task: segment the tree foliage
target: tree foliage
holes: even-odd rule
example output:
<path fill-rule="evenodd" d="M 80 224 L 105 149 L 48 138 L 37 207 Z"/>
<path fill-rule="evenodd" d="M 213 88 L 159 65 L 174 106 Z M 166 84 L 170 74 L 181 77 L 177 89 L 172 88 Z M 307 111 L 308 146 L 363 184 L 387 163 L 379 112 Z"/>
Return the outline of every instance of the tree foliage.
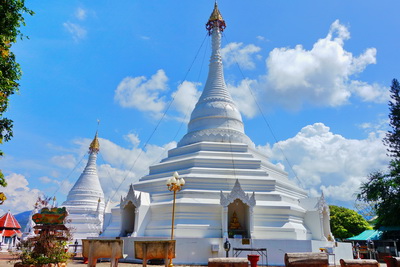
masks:
<path fill-rule="evenodd" d="M 391 157 L 390 163 L 386 172 L 381 171 L 377 171 L 370 173 L 366 182 L 361 185 L 360 192 L 357 196 L 358 199 L 369 203 L 374 202 L 376 203 L 374 204 L 377 216 L 375 227 L 378 228 L 382 226 L 399 226 L 398 214 L 400 214 L 400 85 L 398 81 L 394 79 L 390 88 L 391 98 L 389 105 L 390 114 L 389 115 L 391 131 L 390 129 L 383 141 L 384 145 L 387 146 L 388 155 Z"/>
<path fill-rule="evenodd" d="M 331 231 L 335 238 L 343 239 L 355 236 L 366 230 L 371 228 L 368 222 L 359 214 L 355 211 L 347 208 L 331 205 L 330 206 L 330 219 Z"/>
<path fill-rule="evenodd" d="M 18 38 L 23 38 L 23 34 L 18 29 L 26 24 L 23 15 L 25 13 L 32 15 L 35 13 L 25 6 L 24 0 L 0 0 L 1 5 L 0 6 L 0 143 L 9 141 L 13 135 L 12 129 L 13 125 L 13 121 L 3 116 L 8 107 L 10 96 L 19 90 L 19 80 L 21 76 L 21 72 L 20 65 L 16 62 L 15 55 L 10 49 L 11 49 L 12 44 L 16 42 Z M 7 186 L 4 177 L 0 172 L 0 186 Z M 0 149 L 0 157 L 4 154 Z"/>
<path fill-rule="evenodd" d="M 383 140 L 383 143 L 388 147 L 387 149 L 389 156 L 396 160 L 400 160 L 400 86 L 399 82 L 395 79 L 393 79 L 392 84 L 390 90 L 391 96 L 391 101 L 389 101 L 389 112 L 390 126 L 392 129 L 387 132 L 386 136 Z"/>

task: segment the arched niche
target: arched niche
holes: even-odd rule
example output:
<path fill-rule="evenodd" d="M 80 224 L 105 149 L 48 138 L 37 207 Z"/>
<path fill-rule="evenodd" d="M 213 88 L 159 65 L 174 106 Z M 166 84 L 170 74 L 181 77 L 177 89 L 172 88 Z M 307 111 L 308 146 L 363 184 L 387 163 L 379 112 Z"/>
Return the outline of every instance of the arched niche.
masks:
<path fill-rule="evenodd" d="M 124 198 L 121 197 L 120 207 L 121 211 L 121 229 L 120 236 L 136 236 L 137 234 L 138 217 L 139 213 L 139 208 L 141 205 L 141 194 L 136 195 L 132 185 L 131 184 L 127 196 Z"/>
<path fill-rule="evenodd" d="M 228 218 L 227 222 L 228 234 L 228 238 L 232 238 L 236 236 L 240 236 L 244 238 L 250 238 L 250 233 L 249 229 L 250 223 L 249 206 L 245 204 L 238 198 L 228 205 Z"/>
<path fill-rule="evenodd" d="M 229 237 L 240 236 L 248 238 L 252 238 L 253 233 L 254 229 L 253 220 L 253 209 L 256 204 L 255 195 L 254 191 L 251 196 L 245 193 L 241 187 L 239 180 L 236 180 L 235 184 L 230 193 L 226 197 L 221 190 L 220 202 L 222 209 L 222 236 L 225 238 Z M 231 224 L 233 215 L 236 210 L 237 219 L 240 224 L 242 229 L 232 229 Z"/>
<path fill-rule="evenodd" d="M 129 201 L 122 210 L 122 217 L 121 232 L 121 236 L 130 236 L 134 233 L 135 229 L 135 224 L 136 208 L 134 204 L 130 201 Z"/>

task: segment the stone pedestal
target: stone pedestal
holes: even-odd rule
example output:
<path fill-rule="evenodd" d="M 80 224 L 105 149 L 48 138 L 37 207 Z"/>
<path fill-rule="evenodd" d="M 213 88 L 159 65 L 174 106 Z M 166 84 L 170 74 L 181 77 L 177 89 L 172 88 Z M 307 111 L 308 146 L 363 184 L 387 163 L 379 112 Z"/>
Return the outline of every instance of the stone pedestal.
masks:
<path fill-rule="evenodd" d="M 285 266 L 290 267 L 306 267 L 310 266 L 317 267 L 328 267 L 329 264 L 328 259 L 328 255 L 325 253 L 286 253 L 285 256 Z"/>
<path fill-rule="evenodd" d="M 341 259 L 340 261 L 341 267 L 349 266 L 354 267 L 379 267 L 379 263 L 375 260 L 363 260 L 359 259 L 355 260 L 347 260 Z"/>
<path fill-rule="evenodd" d="M 210 258 L 208 261 L 208 266 L 211 267 L 248 267 L 248 260 L 245 258 Z"/>
<path fill-rule="evenodd" d="M 135 241 L 135 258 L 143 260 L 143 266 L 147 266 L 147 260 L 154 259 L 164 259 L 165 267 L 167 267 L 169 260 L 175 258 L 175 248 L 176 240 L 160 240 L 158 241 Z"/>

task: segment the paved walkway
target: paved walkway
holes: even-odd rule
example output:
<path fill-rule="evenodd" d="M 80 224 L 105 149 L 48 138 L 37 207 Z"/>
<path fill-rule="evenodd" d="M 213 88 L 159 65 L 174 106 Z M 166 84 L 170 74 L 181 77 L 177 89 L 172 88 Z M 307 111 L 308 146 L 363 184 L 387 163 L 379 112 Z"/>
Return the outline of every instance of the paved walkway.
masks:
<path fill-rule="evenodd" d="M 7 252 L 0 252 L 0 267 L 9 267 L 13 266 L 16 261 L 13 261 L 14 257 L 10 254 Z M 69 266 L 67 267 L 84 267 L 88 265 L 82 263 L 84 262 L 80 259 L 73 259 L 75 260 L 68 261 L 67 265 Z M 142 267 L 142 264 L 124 263 L 120 262 L 119 264 L 118 262 L 118 266 L 125 267 Z M 100 262 L 96 264 L 96 266 L 103 267 L 108 267 L 110 266 L 110 262 Z M 147 265 L 150 267 L 164 267 L 164 265 Z M 179 267 L 187 267 L 184 265 L 179 265 Z M 192 267 L 201 267 L 199 266 L 189 266 Z M 203 267 L 205 266 L 200 266 Z"/>
<path fill-rule="evenodd" d="M 0 267 L 10 267 L 14 265 L 14 262 L 10 261 L 13 259 L 12 255 L 7 252 L 0 252 Z M 83 267 L 88 265 L 84 264 L 82 260 L 73 260 L 68 262 L 68 267 Z M 125 267 L 141 267 L 142 265 L 143 264 L 123 263 L 119 263 L 118 266 Z M 110 266 L 110 262 L 101 262 L 96 264 L 96 266 L 102 267 L 106 267 Z M 147 265 L 150 267 L 164 267 L 164 265 Z M 382 263 L 380 263 L 380 267 L 386 267 L 386 264 Z M 177 265 L 175 266 L 184 267 L 188 267 L 190 266 L 184 265 Z M 189 267 L 201 267 L 199 266 L 193 266 L 193 265 Z M 203 267 L 205 266 L 200 266 Z M 274 266 L 269 266 L 272 267 Z"/>

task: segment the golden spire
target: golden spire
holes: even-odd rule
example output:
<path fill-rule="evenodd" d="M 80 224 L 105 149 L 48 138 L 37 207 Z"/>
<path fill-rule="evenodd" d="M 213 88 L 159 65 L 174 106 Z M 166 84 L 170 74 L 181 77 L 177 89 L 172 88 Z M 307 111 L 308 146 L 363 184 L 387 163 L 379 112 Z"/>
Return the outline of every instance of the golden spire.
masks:
<path fill-rule="evenodd" d="M 223 21 L 222 15 L 221 14 L 218 8 L 217 2 L 215 1 L 214 9 L 209 19 L 209 23 L 210 21 L 214 21 L 218 20 Z"/>
<path fill-rule="evenodd" d="M 212 34 L 213 28 L 218 27 L 221 32 L 226 28 L 226 25 L 224 20 L 218 8 L 218 5 L 216 1 L 215 2 L 215 3 L 213 11 L 206 25 L 206 28 L 210 36 Z"/>
<path fill-rule="evenodd" d="M 99 143 L 98 139 L 98 135 L 97 130 L 94 138 L 89 147 L 89 153 L 94 153 L 92 152 L 98 153 L 99 151 L 100 146 Z"/>

